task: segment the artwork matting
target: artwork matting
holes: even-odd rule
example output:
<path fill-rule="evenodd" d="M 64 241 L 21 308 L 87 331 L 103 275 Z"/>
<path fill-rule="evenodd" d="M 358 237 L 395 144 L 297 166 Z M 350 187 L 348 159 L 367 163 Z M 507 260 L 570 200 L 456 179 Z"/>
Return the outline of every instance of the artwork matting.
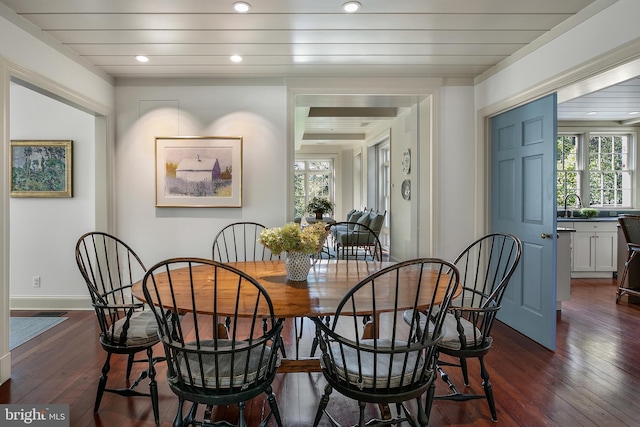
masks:
<path fill-rule="evenodd" d="M 242 137 L 203 136 L 201 137 L 156 137 L 155 146 L 156 174 L 156 207 L 218 207 L 222 208 L 242 206 Z"/>
<path fill-rule="evenodd" d="M 10 197 L 19 197 L 62 198 L 72 198 L 72 140 L 12 140 L 10 146 L 11 150 L 10 157 L 10 168 L 11 172 L 10 185 Z"/>

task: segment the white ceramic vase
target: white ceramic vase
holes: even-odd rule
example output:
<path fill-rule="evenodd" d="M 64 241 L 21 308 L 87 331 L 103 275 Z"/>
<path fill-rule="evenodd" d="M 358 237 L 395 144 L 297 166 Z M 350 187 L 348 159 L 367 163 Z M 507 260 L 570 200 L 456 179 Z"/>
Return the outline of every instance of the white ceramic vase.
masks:
<path fill-rule="evenodd" d="M 309 255 L 301 252 L 288 252 L 285 263 L 286 265 L 287 278 L 291 281 L 306 281 L 311 265 L 310 259 Z"/>

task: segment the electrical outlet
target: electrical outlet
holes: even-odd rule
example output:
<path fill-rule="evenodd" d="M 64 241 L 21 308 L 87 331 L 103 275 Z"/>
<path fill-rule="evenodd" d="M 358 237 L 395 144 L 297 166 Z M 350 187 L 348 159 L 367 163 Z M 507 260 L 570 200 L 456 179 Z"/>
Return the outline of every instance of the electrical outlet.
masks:
<path fill-rule="evenodd" d="M 33 276 L 33 287 L 36 288 L 40 288 L 41 285 L 40 280 L 40 276 Z"/>

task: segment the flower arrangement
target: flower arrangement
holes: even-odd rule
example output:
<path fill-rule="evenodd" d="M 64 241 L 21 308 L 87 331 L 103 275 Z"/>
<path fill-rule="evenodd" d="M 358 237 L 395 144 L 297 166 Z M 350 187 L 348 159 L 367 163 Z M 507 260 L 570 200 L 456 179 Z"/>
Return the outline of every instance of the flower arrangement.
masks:
<path fill-rule="evenodd" d="M 310 201 L 307 206 L 307 212 L 312 213 L 319 212 L 333 214 L 334 204 L 326 198 L 320 197 L 313 197 Z"/>
<path fill-rule="evenodd" d="M 307 254 L 312 254 L 321 251 L 324 241 L 328 234 L 324 223 L 319 222 L 301 229 L 299 224 L 293 223 L 288 223 L 281 227 L 264 229 L 260 234 L 258 241 L 270 249 L 273 254 L 278 255 L 283 251 L 292 252 L 301 252 Z"/>

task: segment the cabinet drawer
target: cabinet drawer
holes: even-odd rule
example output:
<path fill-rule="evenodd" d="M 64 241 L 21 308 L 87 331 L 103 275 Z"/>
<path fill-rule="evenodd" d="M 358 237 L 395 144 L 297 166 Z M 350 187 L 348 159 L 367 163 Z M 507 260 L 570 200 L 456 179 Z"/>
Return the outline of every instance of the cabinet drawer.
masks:
<path fill-rule="evenodd" d="M 577 221 L 573 223 L 573 228 L 577 231 L 594 232 L 607 231 L 612 232 L 616 232 L 617 228 L 617 222 L 615 221 L 602 222 L 586 221 Z"/>

